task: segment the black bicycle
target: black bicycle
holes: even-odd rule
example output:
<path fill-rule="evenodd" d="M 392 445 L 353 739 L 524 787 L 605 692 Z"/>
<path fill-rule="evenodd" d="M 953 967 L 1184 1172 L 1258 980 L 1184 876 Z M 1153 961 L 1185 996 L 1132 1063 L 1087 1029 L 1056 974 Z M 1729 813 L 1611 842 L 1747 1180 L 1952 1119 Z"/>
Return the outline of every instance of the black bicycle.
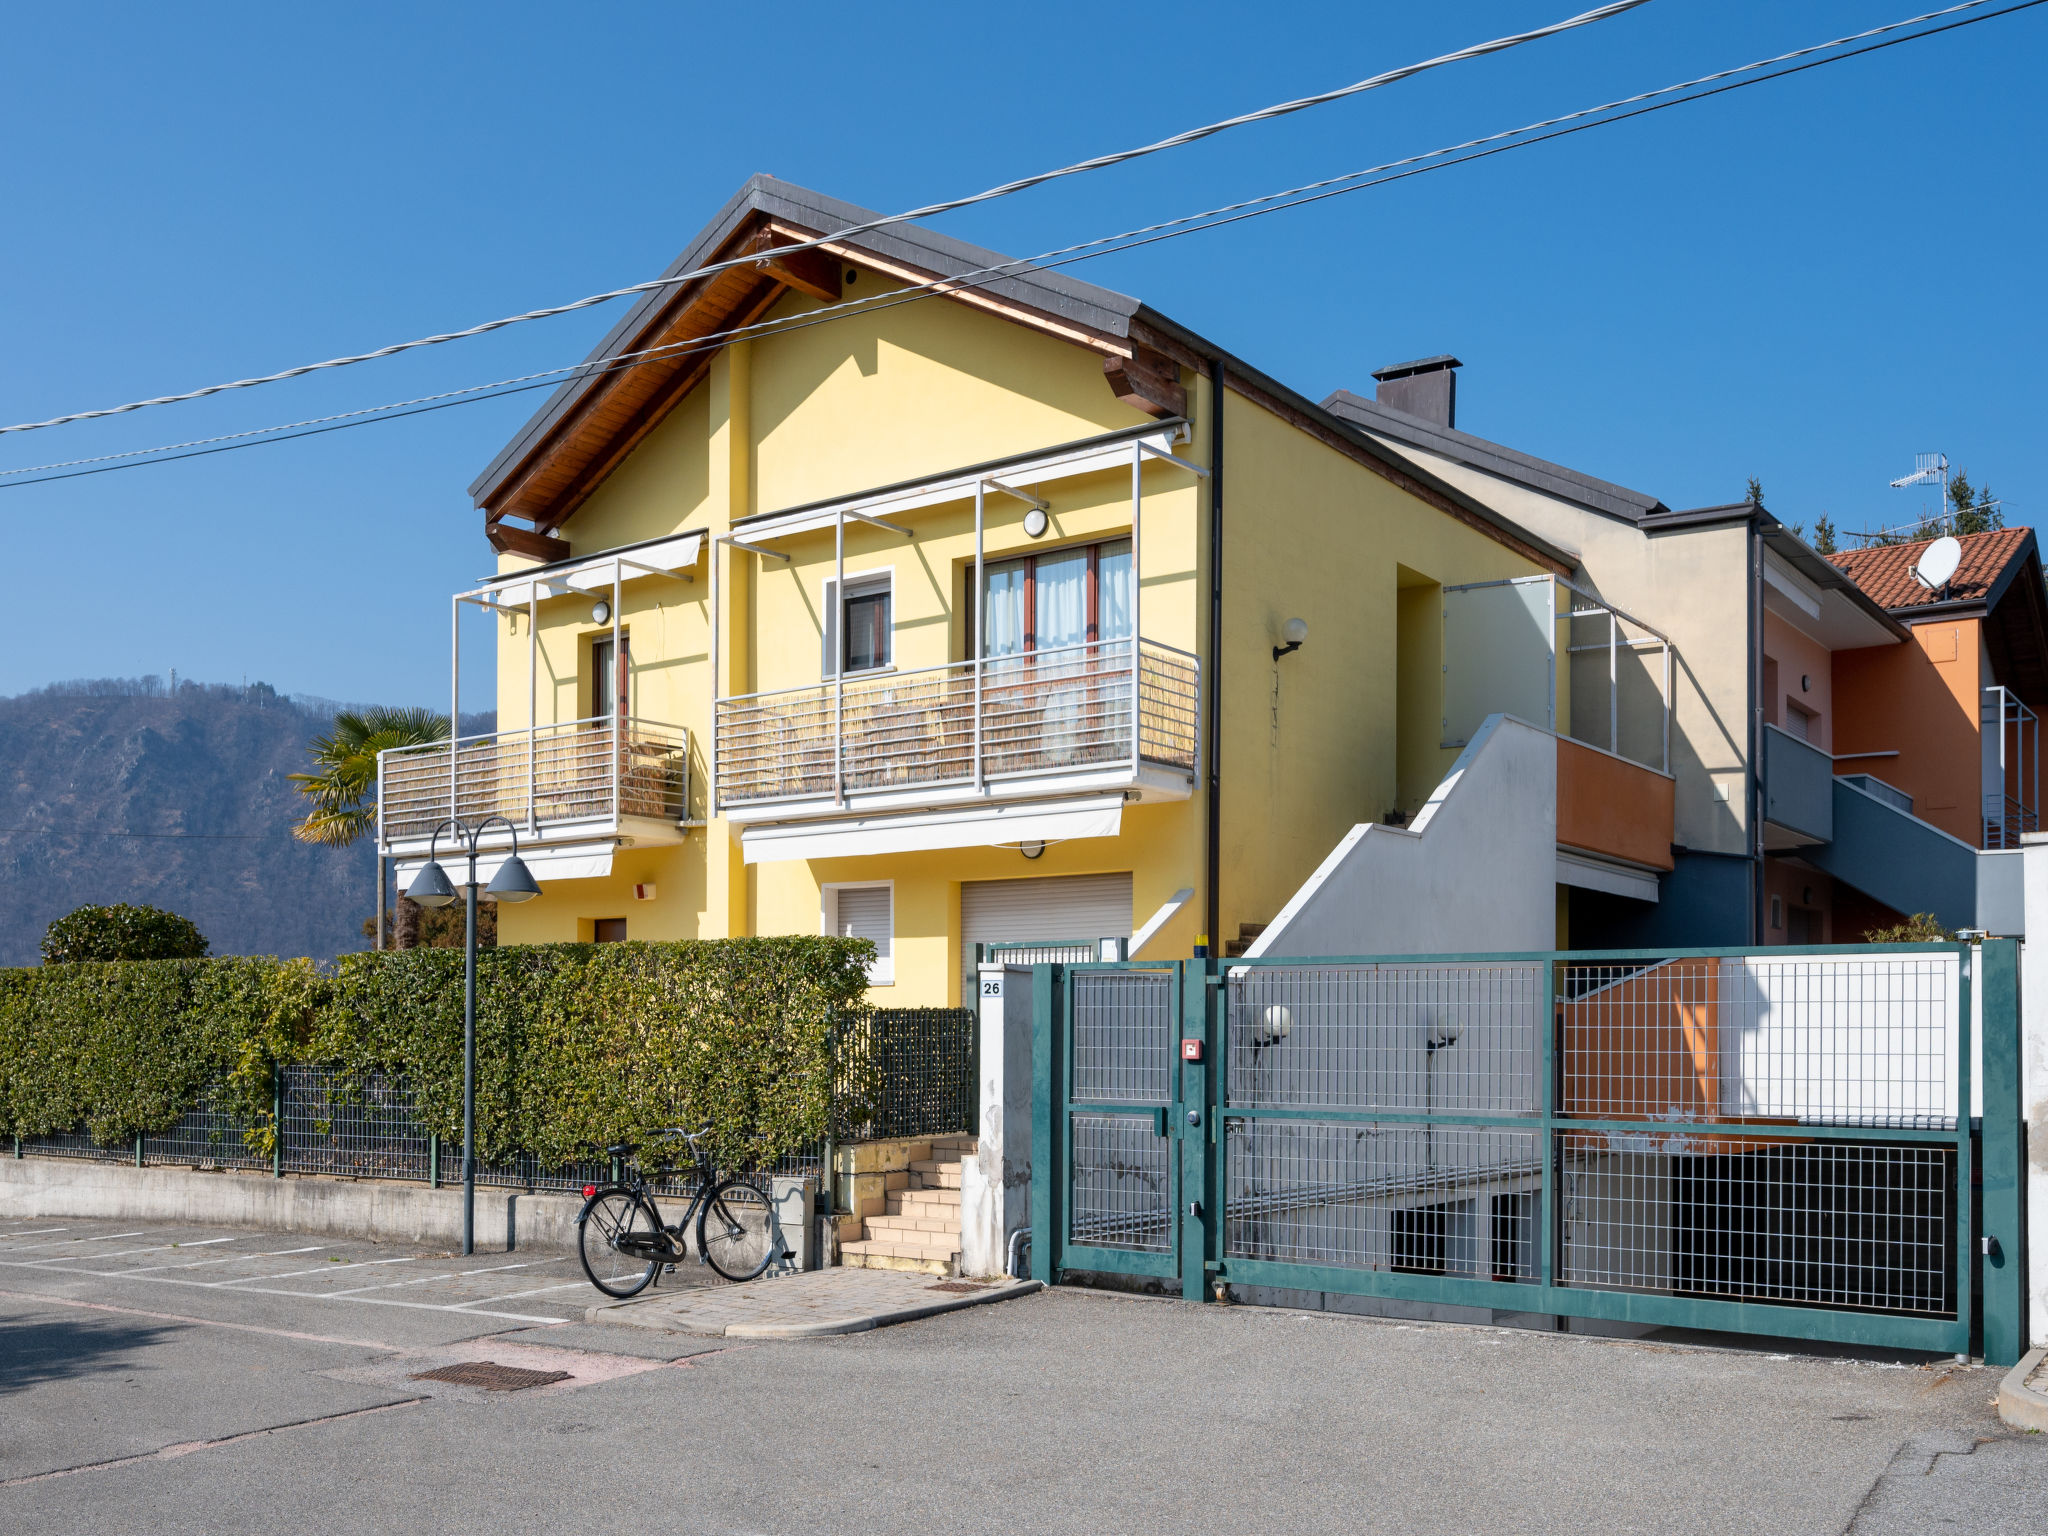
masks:
<path fill-rule="evenodd" d="M 697 1254 L 724 1279 L 740 1283 L 758 1277 L 783 1252 L 770 1196 L 757 1182 L 744 1175 L 720 1175 L 711 1157 L 698 1148 L 706 1133 L 668 1127 L 657 1136 L 681 1138 L 689 1147 L 698 1184 L 682 1220 L 671 1226 L 662 1221 L 647 1170 L 637 1166 L 622 1182 L 585 1188 L 586 1202 L 577 1219 L 580 1257 L 587 1276 L 600 1291 L 620 1299 L 636 1295 L 652 1282 L 661 1268 L 687 1258 L 686 1234 L 695 1218 Z M 633 1149 L 623 1144 L 605 1149 L 615 1160 L 627 1157 Z M 654 1177 L 669 1173 L 672 1165 L 656 1163 Z"/>

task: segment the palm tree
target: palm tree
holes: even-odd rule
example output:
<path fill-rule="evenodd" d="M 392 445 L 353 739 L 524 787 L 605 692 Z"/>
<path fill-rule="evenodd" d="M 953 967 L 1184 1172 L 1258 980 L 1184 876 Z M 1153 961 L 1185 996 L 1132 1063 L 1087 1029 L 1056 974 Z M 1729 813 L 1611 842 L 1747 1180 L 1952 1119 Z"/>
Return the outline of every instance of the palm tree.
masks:
<path fill-rule="evenodd" d="M 338 848 L 352 845 L 374 828 L 379 752 L 445 741 L 449 735 L 448 718 L 425 708 L 378 708 L 338 712 L 331 732 L 313 739 L 309 751 L 319 772 L 288 775 L 313 803 L 304 820 L 293 827 L 294 836 L 305 842 Z M 410 948 L 416 943 L 419 908 L 401 894 L 393 920 L 395 947 Z M 381 854 L 378 861 L 379 926 L 383 907 L 384 868 Z M 376 934 L 376 947 L 383 948 L 383 933 Z"/>
<path fill-rule="evenodd" d="M 303 821 L 292 829 L 299 840 L 331 847 L 351 846 L 373 828 L 379 752 L 445 741 L 449 733 L 448 718 L 426 708 L 381 708 L 337 713 L 331 733 L 313 738 L 309 751 L 320 772 L 288 775 L 314 803 Z"/>

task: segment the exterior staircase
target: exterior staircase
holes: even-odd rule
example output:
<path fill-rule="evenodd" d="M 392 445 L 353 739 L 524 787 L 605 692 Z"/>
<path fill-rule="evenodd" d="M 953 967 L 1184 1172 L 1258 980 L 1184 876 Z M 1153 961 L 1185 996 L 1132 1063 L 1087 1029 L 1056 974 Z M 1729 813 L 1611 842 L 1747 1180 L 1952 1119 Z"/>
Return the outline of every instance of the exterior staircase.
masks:
<path fill-rule="evenodd" d="M 961 1160 L 975 1152 L 978 1139 L 970 1134 L 933 1138 L 930 1158 L 910 1161 L 899 1187 L 891 1188 L 885 1196 L 885 1212 L 864 1217 L 859 1240 L 841 1243 L 841 1262 L 846 1266 L 928 1273 L 940 1276 L 957 1276 L 961 1242 Z"/>
<path fill-rule="evenodd" d="M 1239 958 L 1247 954 L 1252 944 L 1267 930 L 1268 924 L 1257 922 L 1246 922 L 1239 925 L 1240 930 L 1238 938 L 1225 941 L 1225 958 Z"/>

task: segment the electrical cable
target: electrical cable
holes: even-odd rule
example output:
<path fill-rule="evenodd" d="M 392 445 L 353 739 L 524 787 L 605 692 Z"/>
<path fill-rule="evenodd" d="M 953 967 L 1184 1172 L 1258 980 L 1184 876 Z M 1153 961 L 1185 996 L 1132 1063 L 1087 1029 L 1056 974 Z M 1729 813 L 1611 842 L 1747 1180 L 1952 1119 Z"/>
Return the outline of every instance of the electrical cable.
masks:
<path fill-rule="evenodd" d="M 1969 0 L 1957 5 L 1552 118 L 1338 176 L 960 274 L 926 280 L 895 293 L 823 307 L 791 319 L 764 321 L 676 343 L 349 412 L 189 442 L 1 471 L 0 477 L 40 475 L 0 486 L 1 490 L 282 441 L 550 387 L 568 376 L 597 377 L 660 360 L 714 349 L 746 335 L 777 334 L 952 292 L 983 287 L 1021 270 L 1048 270 L 1310 204 L 1700 100 L 2038 6 L 2048 0 L 2027 0 L 1901 37 L 1888 35 L 1927 21 L 1978 9 L 1991 0 Z M 1808 61 L 1749 79 L 1731 79 L 1799 59 Z M 1818 59 L 1810 56 L 1853 42 L 1866 44 Z M 1708 91 L 1696 87 L 1724 81 Z"/>
<path fill-rule="evenodd" d="M 1647 4 L 1650 0 L 1614 0 L 1610 3 L 1537 29 L 1512 34 L 1377 74 L 1347 86 L 1270 106 L 1176 134 L 1150 144 L 1099 156 L 995 186 L 967 196 L 937 202 L 775 248 L 778 256 L 805 250 L 1001 198 L 1060 179 L 1103 169 L 1190 144 L 1243 126 L 1282 117 L 1406 80 L 1428 71 L 1496 53 L 1609 19 Z M 0 436 L 48 428 L 204 398 L 224 392 L 256 387 L 486 334 L 501 329 L 687 283 L 760 260 L 752 253 L 667 276 L 469 327 L 271 373 L 106 408 L 70 413 L 39 421 L 0 426 Z"/>

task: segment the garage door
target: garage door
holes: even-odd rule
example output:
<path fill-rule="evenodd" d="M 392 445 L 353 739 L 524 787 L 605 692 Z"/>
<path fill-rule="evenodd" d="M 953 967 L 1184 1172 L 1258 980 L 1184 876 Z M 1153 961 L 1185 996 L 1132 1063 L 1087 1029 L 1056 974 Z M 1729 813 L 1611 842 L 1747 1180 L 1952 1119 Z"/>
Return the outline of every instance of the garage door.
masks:
<path fill-rule="evenodd" d="M 1128 939 L 1133 931 L 1132 875 L 1127 873 L 962 883 L 962 940 L 963 998 L 974 997 L 973 974 L 978 944 L 1009 943 L 1074 947 L 1072 952 L 1024 955 L 1020 959 L 1094 959 L 1093 947 L 1102 938 Z"/>

